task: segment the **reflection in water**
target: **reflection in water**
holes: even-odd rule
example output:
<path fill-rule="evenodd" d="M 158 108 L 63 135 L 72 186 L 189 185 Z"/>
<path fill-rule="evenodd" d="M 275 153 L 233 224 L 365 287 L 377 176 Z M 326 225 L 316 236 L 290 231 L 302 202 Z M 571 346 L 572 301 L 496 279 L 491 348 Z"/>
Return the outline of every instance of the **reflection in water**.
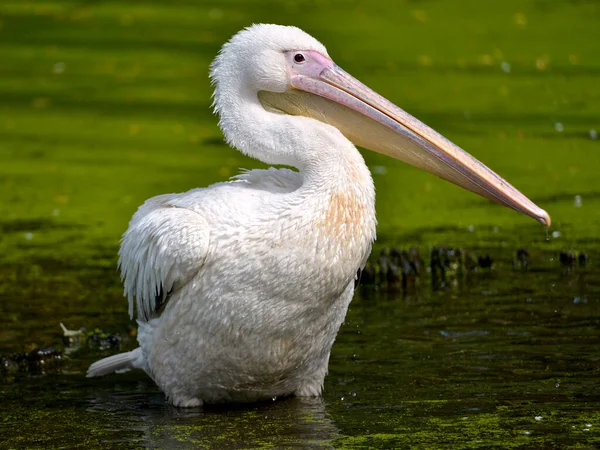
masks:
<path fill-rule="evenodd" d="M 329 444 L 341 435 L 326 411 L 326 402 L 320 398 L 293 398 L 257 404 L 182 409 L 166 404 L 165 397 L 161 393 L 148 391 L 153 389 L 149 384 L 139 383 L 134 392 L 117 392 L 106 390 L 94 392 L 89 399 L 88 412 L 103 416 L 106 430 L 116 429 L 114 438 L 110 442 L 132 443 L 148 448 L 167 448 L 172 449 L 250 447 L 273 446 L 279 448 L 312 445 L 322 448 L 334 448 Z"/>

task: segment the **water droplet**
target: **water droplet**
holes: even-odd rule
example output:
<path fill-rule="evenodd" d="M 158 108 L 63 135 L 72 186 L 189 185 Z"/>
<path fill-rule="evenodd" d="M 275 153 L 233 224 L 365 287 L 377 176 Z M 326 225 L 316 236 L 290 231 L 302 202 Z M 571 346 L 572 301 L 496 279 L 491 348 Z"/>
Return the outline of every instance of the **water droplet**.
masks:
<path fill-rule="evenodd" d="M 523 433 L 526 435 L 530 435 L 532 433 L 529 431 L 524 431 Z"/>
<path fill-rule="evenodd" d="M 30 232 L 26 232 L 25 234 L 24 232 L 24 238 L 27 240 L 32 240 L 34 235 Z"/>
<path fill-rule="evenodd" d="M 60 74 L 64 72 L 65 68 L 65 63 L 63 62 L 58 62 L 54 64 L 53 71 L 56 74 Z"/>
<path fill-rule="evenodd" d="M 540 421 L 544 418 L 541 416 L 535 416 L 535 420 L 538 421 Z"/>
<path fill-rule="evenodd" d="M 507 62 L 506 61 L 502 61 L 500 65 L 501 68 L 503 72 L 508 73 L 510 73 L 511 69 L 511 65 Z"/>
<path fill-rule="evenodd" d="M 559 388 L 560 386 L 559 382 L 558 384 L 557 382 L 555 385 L 556 388 Z"/>
<path fill-rule="evenodd" d="M 591 423 L 587 423 L 586 426 L 586 427 L 591 428 L 592 426 L 592 424 Z"/>
<path fill-rule="evenodd" d="M 553 232 L 552 233 L 552 237 L 556 239 L 557 237 L 558 239 L 561 235 L 561 232 L 559 231 L 555 231 Z"/>
<path fill-rule="evenodd" d="M 275 402 L 277 398 L 276 396 L 274 397 L 272 397 L 272 401 Z"/>
<path fill-rule="evenodd" d="M 352 392 L 352 396 L 355 397 L 356 397 L 357 393 L 356 392 Z"/>
<path fill-rule="evenodd" d="M 556 122 L 554 126 L 555 126 L 555 130 L 558 132 L 563 132 L 564 130 L 564 125 L 562 123 L 558 122 Z"/>
<path fill-rule="evenodd" d="M 469 232 L 474 232 L 475 228 L 474 225 L 469 225 L 467 228 Z"/>
<path fill-rule="evenodd" d="M 596 140 L 598 137 L 598 132 L 594 129 L 593 129 L 589 131 L 589 135 L 592 140 Z"/>
<path fill-rule="evenodd" d="M 341 397 L 341 401 L 344 401 L 345 399 L 345 397 Z"/>
<path fill-rule="evenodd" d="M 578 208 L 582 206 L 582 199 L 580 195 L 576 195 L 574 198 L 574 207 L 578 207 Z"/>

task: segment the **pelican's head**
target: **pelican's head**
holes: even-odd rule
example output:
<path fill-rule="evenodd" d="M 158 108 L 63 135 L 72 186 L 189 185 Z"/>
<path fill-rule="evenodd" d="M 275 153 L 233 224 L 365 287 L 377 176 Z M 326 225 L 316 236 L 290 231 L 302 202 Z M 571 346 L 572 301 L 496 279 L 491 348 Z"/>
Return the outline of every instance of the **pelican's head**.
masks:
<path fill-rule="evenodd" d="M 326 48 L 313 37 L 296 27 L 265 24 L 256 24 L 241 31 L 222 47 L 221 51 L 211 67 L 211 77 L 217 88 L 217 96 L 222 84 L 234 82 L 243 82 L 247 91 L 256 93 L 260 91 L 277 92 L 282 93 L 292 88 L 291 79 L 294 67 L 289 60 L 289 50 L 301 50 L 327 56 Z M 229 75 L 236 73 L 235 80 Z"/>
<path fill-rule="evenodd" d="M 331 60 L 323 44 L 296 27 L 259 24 L 238 32 L 224 47 L 211 68 L 211 77 L 215 85 L 215 110 L 221 114 L 233 103 L 241 101 L 230 94 L 235 92 L 251 101 L 258 100 L 264 109 L 276 113 L 309 117 L 334 126 L 356 145 L 396 158 L 427 171 L 491 200 L 527 214 L 548 227 L 551 222 L 550 216 L 497 174 L 431 128 L 376 93 L 344 71 Z M 228 84 L 238 84 L 238 89 L 232 90 Z"/>

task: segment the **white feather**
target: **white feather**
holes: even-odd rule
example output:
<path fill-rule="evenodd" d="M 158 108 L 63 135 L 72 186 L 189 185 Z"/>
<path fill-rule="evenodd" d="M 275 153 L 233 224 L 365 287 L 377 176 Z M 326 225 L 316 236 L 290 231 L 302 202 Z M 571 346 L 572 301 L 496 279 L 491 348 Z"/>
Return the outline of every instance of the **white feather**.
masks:
<path fill-rule="evenodd" d="M 125 294 L 129 300 L 129 314 L 133 318 L 134 298 L 138 313 L 138 319 L 145 321 L 156 315 L 156 300 L 160 293 L 165 301 L 167 295 L 185 285 L 201 268 L 205 258 L 209 242 L 209 227 L 203 217 L 188 209 L 176 207 L 171 201 L 179 197 L 175 195 L 164 195 L 148 200 L 134 215 L 127 231 L 124 235 L 121 244 L 119 264 L 125 288 Z"/>
<path fill-rule="evenodd" d="M 141 348 L 138 348 L 130 352 L 122 353 L 105 358 L 94 363 L 90 366 L 87 372 L 87 377 L 93 377 L 106 375 L 115 372 L 122 372 L 137 368 L 144 368 L 144 365 Z"/>

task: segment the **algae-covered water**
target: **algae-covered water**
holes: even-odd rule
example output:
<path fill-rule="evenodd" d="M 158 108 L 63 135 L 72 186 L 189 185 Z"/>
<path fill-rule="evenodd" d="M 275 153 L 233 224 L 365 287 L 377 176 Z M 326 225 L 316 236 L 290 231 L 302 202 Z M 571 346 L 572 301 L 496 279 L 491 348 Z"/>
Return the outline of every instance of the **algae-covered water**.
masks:
<path fill-rule="evenodd" d="M 588 448 L 600 445 L 600 178 L 600 6 L 595 1 L 319 1 L 283 2 L 247 1 L 110 2 L 4 1 L 0 6 L 0 353 L 6 360 L 48 346 L 63 352 L 61 363 L 4 369 L 0 375 L 0 448 L 253 448 L 260 447 L 451 448 Z M 89 380 L 83 375 L 89 363 L 112 352 L 91 344 L 78 349 L 64 345 L 59 324 L 120 335 L 122 350 L 136 346 L 115 266 L 120 235 L 137 206 L 150 196 L 207 185 L 236 174 L 239 168 L 263 167 L 224 145 L 211 112 L 208 66 L 221 45 L 236 31 L 256 21 L 298 25 L 321 40 L 339 65 L 491 166 L 553 215 L 553 227 L 547 232 L 533 221 L 386 157 L 363 151 L 377 186 L 378 238 L 375 258 L 383 246 L 419 247 L 427 264 L 432 246 L 449 245 L 492 257 L 495 265 L 462 275 L 450 273 L 445 286 L 433 285 L 428 272 L 407 292 L 385 283 L 360 287 L 332 353 L 323 399 L 288 399 L 256 405 L 185 410 L 167 407 L 164 397 L 143 373 L 130 373 Z M 564 251 L 586 256 L 584 265 L 572 264 Z M 529 251 L 527 268 L 516 256 L 519 248 Z"/>

